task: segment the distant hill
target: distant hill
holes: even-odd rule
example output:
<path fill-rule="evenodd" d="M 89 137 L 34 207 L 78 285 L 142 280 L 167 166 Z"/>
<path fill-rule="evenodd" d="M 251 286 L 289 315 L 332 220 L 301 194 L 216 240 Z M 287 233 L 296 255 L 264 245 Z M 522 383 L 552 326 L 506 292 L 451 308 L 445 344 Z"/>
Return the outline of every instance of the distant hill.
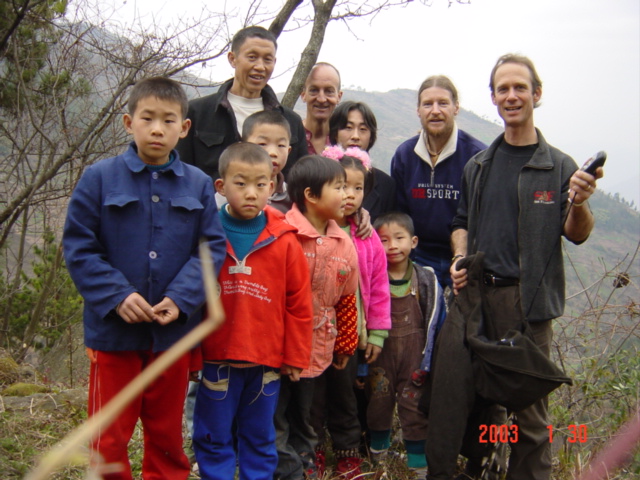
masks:
<path fill-rule="evenodd" d="M 403 142 L 418 133 L 420 129 L 420 123 L 417 114 L 417 91 L 408 89 L 398 89 L 387 92 L 371 92 L 355 90 L 344 90 L 343 100 L 361 101 L 370 106 L 376 117 L 378 124 L 378 140 L 370 153 L 375 166 L 388 172 L 391 159 L 397 147 Z M 457 120 L 459 127 L 485 143 L 489 143 L 503 130 L 502 126 L 490 122 L 469 111 L 461 108 Z M 304 118 L 306 112 L 305 105 L 302 101 L 298 101 L 294 110 Z"/>

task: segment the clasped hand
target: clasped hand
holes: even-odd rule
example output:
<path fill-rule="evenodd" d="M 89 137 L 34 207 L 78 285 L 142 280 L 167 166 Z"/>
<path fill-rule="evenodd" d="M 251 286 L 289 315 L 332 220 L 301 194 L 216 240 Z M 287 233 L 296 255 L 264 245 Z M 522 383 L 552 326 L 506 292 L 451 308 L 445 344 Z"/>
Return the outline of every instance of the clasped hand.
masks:
<path fill-rule="evenodd" d="M 164 297 L 162 301 L 153 307 L 138 293 L 134 292 L 122 301 L 115 311 L 125 322 L 132 324 L 146 322 L 156 322 L 162 325 L 166 325 L 177 319 L 179 314 L 179 309 L 173 300 L 168 297 Z"/>

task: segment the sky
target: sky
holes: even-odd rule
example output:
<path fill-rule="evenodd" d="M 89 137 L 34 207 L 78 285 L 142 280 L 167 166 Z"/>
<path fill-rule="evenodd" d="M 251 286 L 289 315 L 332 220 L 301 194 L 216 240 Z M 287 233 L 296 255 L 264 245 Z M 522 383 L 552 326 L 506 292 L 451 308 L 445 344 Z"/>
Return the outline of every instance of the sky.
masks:
<path fill-rule="evenodd" d="M 580 165 L 598 150 L 605 150 L 608 155 L 604 178 L 597 183 L 600 188 L 640 204 L 640 2 L 636 0 L 471 0 L 469 4 L 448 4 L 448 0 L 432 0 L 429 8 L 417 0 L 405 8 L 394 7 L 373 18 L 350 21 L 348 29 L 343 22 L 331 22 L 318 60 L 333 63 L 341 72 L 343 87 L 383 92 L 398 88 L 417 89 L 424 78 L 434 74 L 448 74 L 459 90 L 461 107 L 501 124 L 488 89 L 489 74 L 498 57 L 509 52 L 524 54 L 533 60 L 543 83 L 542 105 L 534 112 L 535 123 L 549 143 L 570 154 Z M 199 12 L 204 4 L 212 11 L 230 5 L 241 10 L 250 0 L 183 0 L 128 0 L 114 5 L 125 18 L 133 11 L 143 12 L 156 11 L 155 21 L 172 21 L 188 6 Z M 284 33 L 279 38 L 278 61 L 270 85 L 279 93 L 285 90 L 310 34 L 310 28 Z M 225 57 L 207 64 L 206 71 L 198 67 L 194 72 L 219 81 L 232 77 L 233 72 Z M 266 4 L 272 9 L 285 1 L 269 0 Z M 241 27 L 230 22 L 228 27 L 232 33 Z M 415 117 L 415 110 L 406 113 Z"/>

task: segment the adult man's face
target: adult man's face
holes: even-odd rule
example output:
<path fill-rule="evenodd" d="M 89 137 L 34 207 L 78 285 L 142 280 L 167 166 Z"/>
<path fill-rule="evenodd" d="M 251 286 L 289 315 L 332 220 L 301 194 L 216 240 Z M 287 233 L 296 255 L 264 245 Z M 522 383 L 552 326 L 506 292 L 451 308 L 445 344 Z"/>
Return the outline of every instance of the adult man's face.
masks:
<path fill-rule="evenodd" d="M 342 97 L 342 92 L 339 87 L 340 80 L 338 74 L 335 69 L 327 65 L 321 65 L 312 70 L 301 95 L 302 100 L 307 104 L 307 116 L 312 118 L 320 122 L 327 122 Z"/>
<path fill-rule="evenodd" d="M 458 113 L 459 109 L 459 105 L 453 101 L 451 93 L 446 89 L 436 86 L 425 89 L 420 93 L 418 110 L 417 111 L 423 128 L 427 133 L 429 137 L 449 138 L 454 128 L 455 117 Z"/>
<path fill-rule="evenodd" d="M 228 59 L 231 65 L 235 70 L 234 81 L 230 91 L 234 94 L 246 98 L 258 98 L 272 75 L 276 61 L 276 50 L 275 46 L 271 41 L 257 37 L 250 37 L 241 45 L 237 52 L 232 51 L 228 53 Z"/>
<path fill-rule="evenodd" d="M 497 107 L 499 116 L 504 120 L 505 126 L 514 128 L 533 123 L 533 114 L 534 104 L 538 102 L 541 96 L 541 87 L 533 90 L 530 70 L 524 65 L 516 63 L 505 63 L 496 70 L 494 77 L 494 90 L 491 95 L 492 101 Z"/>

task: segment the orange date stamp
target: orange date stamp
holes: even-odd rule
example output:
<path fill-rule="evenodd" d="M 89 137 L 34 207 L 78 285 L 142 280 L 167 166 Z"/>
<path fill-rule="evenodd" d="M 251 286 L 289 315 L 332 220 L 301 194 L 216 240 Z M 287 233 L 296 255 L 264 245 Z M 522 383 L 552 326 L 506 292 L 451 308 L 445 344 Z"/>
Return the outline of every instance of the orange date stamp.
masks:
<path fill-rule="evenodd" d="M 483 424 L 479 426 L 479 443 L 509 443 L 513 444 L 518 442 L 519 438 L 519 427 L 515 424 L 489 425 Z M 571 424 L 567 426 L 567 441 L 570 443 L 586 443 L 588 440 L 588 429 L 587 425 L 581 424 Z M 549 434 L 549 443 L 553 443 L 554 429 L 553 425 L 548 425 L 547 427 Z"/>

